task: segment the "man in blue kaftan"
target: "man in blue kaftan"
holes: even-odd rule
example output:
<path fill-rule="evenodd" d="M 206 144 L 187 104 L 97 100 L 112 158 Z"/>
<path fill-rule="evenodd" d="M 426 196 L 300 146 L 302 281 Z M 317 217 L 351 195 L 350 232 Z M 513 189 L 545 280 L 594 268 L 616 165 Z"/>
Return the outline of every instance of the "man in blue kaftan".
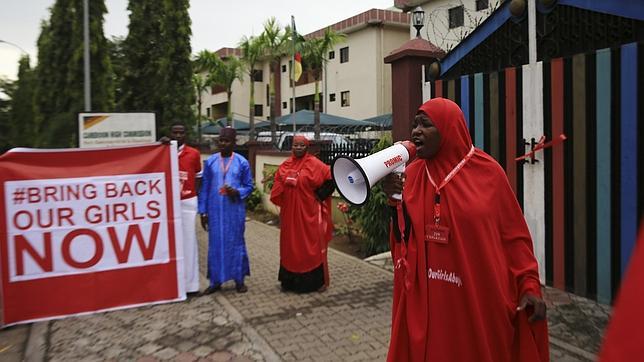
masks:
<path fill-rule="evenodd" d="M 253 183 L 248 161 L 242 156 L 232 151 L 235 143 L 236 133 L 233 128 L 228 127 L 221 129 L 218 141 L 219 152 L 206 159 L 203 170 L 201 191 L 198 195 L 198 210 L 201 216 L 202 227 L 209 233 L 208 263 L 208 274 L 210 281 L 210 285 L 203 294 L 210 294 L 221 289 L 221 284 L 230 280 L 235 280 L 236 290 L 241 293 L 246 292 L 247 288 L 244 283 L 244 278 L 250 274 L 249 262 L 244 238 L 245 222 L 245 200 L 251 193 L 253 189 Z"/>

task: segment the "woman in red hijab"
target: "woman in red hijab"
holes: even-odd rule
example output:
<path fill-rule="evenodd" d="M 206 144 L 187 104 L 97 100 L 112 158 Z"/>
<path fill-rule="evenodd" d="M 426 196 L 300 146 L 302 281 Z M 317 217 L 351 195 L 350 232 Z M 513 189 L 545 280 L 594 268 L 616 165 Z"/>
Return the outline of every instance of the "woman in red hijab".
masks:
<path fill-rule="evenodd" d="M 395 176 L 388 176 L 383 187 L 389 196 L 402 190 L 403 200 L 398 206 L 398 217 L 394 218 L 391 247 L 395 268 L 391 339 L 387 361 L 495 361 L 549 361 L 545 302 L 541 298 L 537 262 L 533 254 L 531 237 L 519 205 L 503 170 L 491 156 L 473 146 L 461 109 L 449 99 L 436 98 L 422 104 L 415 118 L 411 138 L 417 149 L 418 158 L 407 167 L 404 184 Z"/>
<path fill-rule="evenodd" d="M 309 142 L 304 136 L 296 135 L 293 139 L 292 156 L 282 163 L 276 173 L 270 198 L 273 203 L 280 207 L 280 267 L 278 279 L 280 280 L 283 291 L 294 291 L 302 293 L 325 290 L 329 283 L 327 256 L 328 243 L 332 236 L 333 226 L 331 216 L 331 201 L 329 197 L 334 188 L 329 167 L 313 155 L 307 153 Z"/>

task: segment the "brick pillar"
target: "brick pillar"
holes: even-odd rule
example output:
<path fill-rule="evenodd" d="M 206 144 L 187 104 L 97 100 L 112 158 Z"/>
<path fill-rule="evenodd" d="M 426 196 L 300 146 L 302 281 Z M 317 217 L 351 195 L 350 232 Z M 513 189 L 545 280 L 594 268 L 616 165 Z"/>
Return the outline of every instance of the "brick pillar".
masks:
<path fill-rule="evenodd" d="M 425 40 L 418 37 L 407 42 L 397 49 L 393 51 L 383 61 L 392 66 L 392 135 L 393 141 L 408 140 L 410 136 L 412 122 L 417 110 L 422 103 L 422 86 L 423 82 L 422 65 L 428 66 L 445 55 L 444 51 Z"/>

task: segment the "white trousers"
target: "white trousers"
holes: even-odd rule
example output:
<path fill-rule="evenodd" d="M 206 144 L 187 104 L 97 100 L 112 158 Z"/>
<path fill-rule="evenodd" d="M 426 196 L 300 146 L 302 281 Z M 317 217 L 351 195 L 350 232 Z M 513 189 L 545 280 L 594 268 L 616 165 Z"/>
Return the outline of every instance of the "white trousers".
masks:
<path fill-rule="evenodd" d="M 182 216 L 184 248 L 185 282 L 186 292 L 194 292 L 199 291 L 199 276 L 198 253 L 198 244 L 196 234 L 197 197 L 181 200 Z"/>

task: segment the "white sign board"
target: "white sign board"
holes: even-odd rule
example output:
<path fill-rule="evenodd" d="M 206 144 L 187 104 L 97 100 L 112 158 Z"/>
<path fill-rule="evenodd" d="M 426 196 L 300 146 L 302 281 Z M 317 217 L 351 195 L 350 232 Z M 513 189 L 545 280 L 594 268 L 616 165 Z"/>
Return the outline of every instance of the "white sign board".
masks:
<path fill-rule="evenodd" d="M 79 148 L 90 148 L 141 144 L 153 142 L 157 141 L 156 130 L 155 113 L 141 113 L 79 113 L 78 119 L 79 143 Z"/>

